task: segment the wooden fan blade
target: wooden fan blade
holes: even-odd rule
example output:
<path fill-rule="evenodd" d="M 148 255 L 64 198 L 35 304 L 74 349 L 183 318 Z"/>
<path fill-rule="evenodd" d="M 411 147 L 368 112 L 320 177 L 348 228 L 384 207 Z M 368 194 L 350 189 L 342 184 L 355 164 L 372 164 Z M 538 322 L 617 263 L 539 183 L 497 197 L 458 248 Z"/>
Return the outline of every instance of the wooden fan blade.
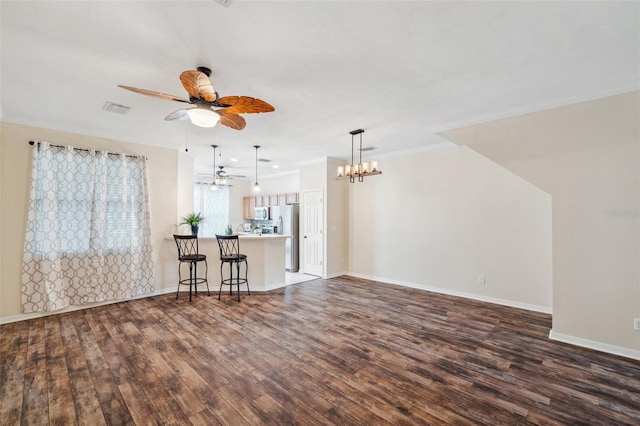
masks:
<path fill-rule="evenodd" d="M 232 105 L 224 110 L 236 113 L 262 113 L 274 111 L 274 107 L 268 103 L 262 100 L 246 96 L 227 96 L 219 99 L 217 103 Z"/>
<path fill-rule="evenodd" d="M 187 109 L 182 109 L 174 112 L 165 117 L 166 122 L 167 121 L 178 120 L 185 120 L 189 119 L 189 117 L 187 113 Z"/>
<path fill-rule="evenodd" d="M 215 111 L 221 116 L 220 123 L 228 127 L 232 128 L 236 130 L 241 130 L 245 128 L 246 122 L 244 118 L 237 114 L 228 111 L 228 109 L 223 109 Z"/>
<path fill-rule="evenodd" d="M 181 73 L 180 78 L 184 88 L 191 96 L 201 98 L 208 102 L 214 102 L 216 99 L 215 91 L 211 82 L 207 75 L 197 70 L 189 70 Z"/>
<path fill-rule="evenodd" d="M 158 98 L 175 101 L 182 102 L 190 104 L 191 102 L 188 100 L 172 95 L 162 93 L 133 87 L 121 85 L 117 86 L 130 91 L 131 91 L 145 95 Z"/>

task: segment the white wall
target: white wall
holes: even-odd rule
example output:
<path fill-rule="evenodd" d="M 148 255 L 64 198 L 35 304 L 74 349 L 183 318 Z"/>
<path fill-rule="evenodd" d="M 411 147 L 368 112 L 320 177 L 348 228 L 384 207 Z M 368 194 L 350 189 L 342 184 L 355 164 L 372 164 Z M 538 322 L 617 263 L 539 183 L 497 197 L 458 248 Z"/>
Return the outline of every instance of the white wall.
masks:
<path fill-rule="evenodd" d="M 300 188 L 300 179 L 299 172 L 297 171 L 292 173 L 273 175 L 261 177 L 259 182 L 261 190 L 260 193 L 267 195 L 277 194 L 298 192 Z M 247 196 L 254 195 L 248 193 Z M 253 186 L 252 184 L 250 190 L 252 190 Z"/>
<path fill-rule="evenodd" d="M 305 164 L 301 166 L 299 176 L 300 192 L 308 191 L 312 190 L 325 189 L 327 184 L 326 158 L 324 160 L 316 162 Z"/>
<path fill-rule="evenodd" d="M 626 355 L 640 357 L 640 332 L 633 331 L 632 319 L 640 316 L 640 167 L 640 91 L 445 132 L 448 137 L 477 151 L 551 194 L 553 198 L 553 337 L 563 340 Z"/>
<path fill-rule="evenodd" d="M 383 174 L 366 178 L 364 182 L 350 184 L 349 229 L 349 269 L 354 275 L 524 307 L 549 312 L 552 305 L 550 196 L 508 171 L 469 149 L 454 147 L 385 159 L 379 163 Z M 485 285 L 478 282 L 479 275 L 485 275 Z"/>
<path fill-rule="evenodd" d="M 326 224 L 325 228 L 326 252 L 326 276 L 331 277 L 346 274 L 348 270 L 349 259 L 348 252 L 349 248 L 348 244 L 349 230 L 348 226 L 349 222 L 348 208 L 349 192 L 349 185 L 348 181 L 335 179 L 337 167 L 344 166 L 344 161 L 328 158 L 327 161 L 325 203 Z"/>
<path fill-rule="evenodd" d="M 249 195 L 254 184 L 247 180 L 234 180 L 230 188 L 229 197 L 229 220 L 232 227 L 235 230 L 238 224 L 248 222 L 243 219 L 243 198 Z"/>
<path fill-rule="evenodd" d="M 0 226 L 0 248 L 2 255 L 0 267 L 0 322 L 19 319 L 21 311 L 21 275 L 31 170 L 31 147 L 27 142 L 31 140 L 42 140 L 57 144 L 103 149 L 115 152 L 124 152 L 147 157 L 151 207 L 152 240 L 155 269 L 156 285 L 159 290 L 176 285 L 173 269 L 166 266 L 175 264 L 175 254 L 167 255 L 170 251 L 165 249 L 165 236 L 169 235 L 175 227 L 177 212 L 178 155 L 176 150 L 126 143 L 100 138 L 7 123 L 2 123 L 0 130 L 0 159 L 1 163 L 0 212 L 2 219 Z"/>
<path fill-rule="evenodd" d="M 182 224 L 182 218 L 193 212 L 194 198 L 194 193 L 193 189 L 194 183 L 194 158 L 182 149 L 177 149 L 177 155 L 176 172 L 177 176 L 176 185 L 176 207 L 177 215 L 175 219 L 174 225 L 171 230 L 167 232 L 167 236 L 174 234 L 185 234 L 190 233 L 190 229 L 188 225 Z"/>

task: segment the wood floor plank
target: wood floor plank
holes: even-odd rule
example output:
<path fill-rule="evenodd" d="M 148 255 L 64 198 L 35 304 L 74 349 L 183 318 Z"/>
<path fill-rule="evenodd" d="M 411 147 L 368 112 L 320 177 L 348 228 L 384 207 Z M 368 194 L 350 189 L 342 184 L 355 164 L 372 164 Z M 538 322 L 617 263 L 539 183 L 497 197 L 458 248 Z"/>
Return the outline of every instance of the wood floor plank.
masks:
<path fill-rule="evenodd" d="M 136 425 L 160 425 L 164 424 L 158 417 L 156 412 L 148 400 L 144 397 L 144 393 L 143 389 L 139 387 L 137 383 L 124 383 L 119 386 L 119 390 L 123 397 L 129 409 L 131 415 Z"/>
<path fill-rule="evenodd" d="M 83 313 L 79 312 L 75 313 L 62 314 L 59 316 L 61 337 L 65 348 L 65 358 L 69 374 L 69 380 L 70 386 L 73 396 L 76 418 L 79 424 L 83 424 L 102 425 L 106 424 L 104 415 L 102 411 L 86 360 L 83 353 L 81 343 L 74 325 L 74 317 Z"/>
<path fill-rule="evenodd" d="M 24 377 L 25 382 L 24 389 L 24 395 L 22 411 L 22 422 L 28 424 L 49 424 L 49 405 L 47 377 L 47 368 L 45 344 L 45 318 L 39 318 L 32 321 L 30 325 L 28 347 L 26 365 Z"/>
<path fill-rule="evenodd" d="M 297 284 L 266 293 L 243 296 L 243 301 L 200 294 L 191 301 L 167 294 L 0 326 L 0 424 L 80 424 L 247 425 L 270 424 L 340 425 L 382 424 L 405 425 L 571 425 L 575 424 L 640 425 L 640 362 L 548 340 L 550 315 L 349 277 L 339 277 Z"/>
<path fill-rule="evenodd" d="M 172 394 L 172 389 L 162 385 L 159 375 L 163 373 L 150 368 L 151 362 L 144 351 L 140 347 L 142 336 L 139 332 L 134 337 L 132 329 L 136 327 L 129 321 L 122 322 L 112 316 L 113 312 L 105 312 L 103 317 L 111 338 L 118 349 L 119 354 L 125 361 L 131 373 L 131 381 L 118 383 L 118 390 L 122 395 L 132 417 L 138 425 L 140 417 L 151 424 L 179 425 L 186 416 L 181 407 Z M 122 305 L 122 310 L 126 312 L 128 307 Z M 131 319 L 131 313 L 127 312 L 127 318 Z M 128 336 L 125 330 L 130 331 Z"/>
<path fill-rule="evenodd" d="M 28 341 L 30 321 L 23 321 L 19 323 L 0 326 L 0 335 L 2 335 L 3 345 L 3 358 L 1 358 L 2 366 L 0 369 L 0 419 L 4 424 L 11 425 L 15 425 L 20 424 L 22 416 L 22 410 L 24 395 L 24 379 L 28 348 Z"/>
<path fill-rule="evenodd" d="M 132 376 L 124 366 L 125 362 L 114 348 L 113 344 L 105 330 L 96 310 L 85 310 L 83 318 L 94 337 L 95 344 L 102 355 L 104 362 L 96 362 L 88 364 L 99 402 L 107 424 L 133 424 L 133 420 L 120 391 L 118 385 L 132 380 Z M 95 369 L 90 369 L 92 364 Z"/>
<path fill-rule="evenodd" d="M 46 347 L 46 366 L 48 393 L 49 423 L 53 425 L 71 425 L 77 423 L 73 398 L 63 343 L 60 331 L 59 316 L 50 316 L 45 319 Z"/>

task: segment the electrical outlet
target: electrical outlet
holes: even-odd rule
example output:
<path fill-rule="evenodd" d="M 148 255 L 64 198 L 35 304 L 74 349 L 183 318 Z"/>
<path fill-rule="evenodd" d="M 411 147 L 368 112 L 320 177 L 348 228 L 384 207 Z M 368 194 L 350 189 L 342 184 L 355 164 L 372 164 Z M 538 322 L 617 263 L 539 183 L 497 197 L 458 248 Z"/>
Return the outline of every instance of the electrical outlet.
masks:
<path fill-rule="evenodd" d="M 640 331 L 640 318 L 634 318 L 634 330 Z"/>
<path fill-rule="evenodd" d="M 481 284 L 485 284 L 485 276 L 483 275 L 479 275 L 478 278 L 478 283 Z"/>

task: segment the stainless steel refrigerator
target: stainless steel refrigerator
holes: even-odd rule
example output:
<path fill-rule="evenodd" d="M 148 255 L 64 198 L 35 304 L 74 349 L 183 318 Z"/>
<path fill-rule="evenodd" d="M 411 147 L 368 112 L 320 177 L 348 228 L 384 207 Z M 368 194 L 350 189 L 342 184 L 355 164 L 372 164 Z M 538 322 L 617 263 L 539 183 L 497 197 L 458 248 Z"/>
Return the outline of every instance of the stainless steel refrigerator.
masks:
<path fill-rule="evenodd" d="M 292 236 L 286 240 L 285 246 L 286 254 L 286 262 L 285 266 L 287 271 L 296 272 L 299 270 L 299 206 L 298 204 L 271 207 L 271 212 L 273 220 L 273 225 L 278 227 L 278 234 Z"/>

